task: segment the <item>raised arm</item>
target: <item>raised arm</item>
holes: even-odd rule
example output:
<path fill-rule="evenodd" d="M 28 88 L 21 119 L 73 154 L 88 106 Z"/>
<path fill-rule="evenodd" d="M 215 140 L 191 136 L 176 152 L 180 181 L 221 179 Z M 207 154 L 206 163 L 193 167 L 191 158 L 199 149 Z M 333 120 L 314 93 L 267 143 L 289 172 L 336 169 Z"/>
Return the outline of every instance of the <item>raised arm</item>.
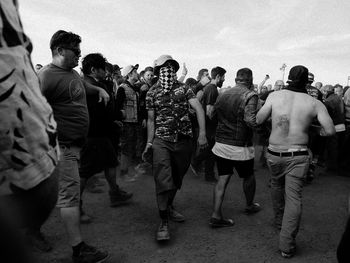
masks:
<path fill-rule="evenodd" d="M 180 82 L 184 83 L 185 78 L 188 72 L 187 67 L 186 69 L 186 65 L 187 64 L 183 63 L 183 68 L 182 75 L 178 78 L 178 82 Z"/>
<path fill-rule="evenodd" d="M 258 94 L 260 94 L 261 90 L 261 89 L 264 85 L 267 80 L 269 79 L 269 75 L 266 75 L 264 79 L 262 81 L 258 86 Z"/>

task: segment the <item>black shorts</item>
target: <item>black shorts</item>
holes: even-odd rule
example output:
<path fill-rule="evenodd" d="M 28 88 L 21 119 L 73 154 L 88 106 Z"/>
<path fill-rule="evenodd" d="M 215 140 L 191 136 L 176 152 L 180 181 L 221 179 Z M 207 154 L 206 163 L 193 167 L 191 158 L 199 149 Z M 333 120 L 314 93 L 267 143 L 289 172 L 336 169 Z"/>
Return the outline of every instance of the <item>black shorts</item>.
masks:
<path fill-rule="evenodd" d="M 80 165 L 79 171 L 80 177 L 85 178 L 89 178 L 95 174 L 100 172 L 107 168 L 112 168 L 118 166 L 118 159 L 117 152 L 113 144 L 112 140 L 106 137 L 107 138 L 88 138 L 87 142 L 84 146 L 81 152 Z"/>
<path fill-rule="evenodd" d="M 233 173 L 233 169 L 235 168 L 240 178 L 247 178 L 253 175 L 254 175 L 254 158 L 249 160 L 243 161 L 231 160 L 216 156 L 217 165 L 218 173 L 219 176 L 224 175 L 232 175 Z"/>

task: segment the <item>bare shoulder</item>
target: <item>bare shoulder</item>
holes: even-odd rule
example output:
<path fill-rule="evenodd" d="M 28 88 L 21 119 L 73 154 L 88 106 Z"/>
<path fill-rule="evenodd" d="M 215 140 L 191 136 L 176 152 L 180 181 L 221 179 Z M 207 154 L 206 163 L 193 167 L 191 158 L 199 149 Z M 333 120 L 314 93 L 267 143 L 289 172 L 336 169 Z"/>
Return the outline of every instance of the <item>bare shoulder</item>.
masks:
<path fill-rule="evenodd" d="M 317 111 L 321 110 L 326 109 L 326 106 L 320 101 L 314 98 L 313 97 L 313 101 L 312 101 L 314 106 Z"/>

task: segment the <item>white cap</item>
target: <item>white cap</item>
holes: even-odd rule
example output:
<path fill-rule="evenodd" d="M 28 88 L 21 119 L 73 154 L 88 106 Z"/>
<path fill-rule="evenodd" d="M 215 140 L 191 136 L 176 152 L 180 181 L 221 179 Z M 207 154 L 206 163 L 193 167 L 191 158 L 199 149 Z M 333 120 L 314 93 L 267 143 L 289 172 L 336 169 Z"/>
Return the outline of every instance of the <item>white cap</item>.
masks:
<path fill-rule="evenodd" d="M 138 69 L 139 65 L 140 64 L 135 64 L 137 65 L 132 66 L 134 65 L 129 65 L 123 68 L 121 72 L 122 76 L 125 77 L 135 69 Z"/>

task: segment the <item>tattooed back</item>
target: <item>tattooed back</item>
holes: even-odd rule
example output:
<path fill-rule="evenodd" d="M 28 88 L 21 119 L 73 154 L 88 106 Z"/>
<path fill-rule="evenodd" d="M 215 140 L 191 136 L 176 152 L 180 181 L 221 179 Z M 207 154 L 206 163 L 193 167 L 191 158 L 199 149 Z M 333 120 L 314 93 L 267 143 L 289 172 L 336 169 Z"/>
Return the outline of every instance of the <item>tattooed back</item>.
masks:
<path fill-rule="evenodd" d="M 271 93 L 262 109 L 259 112 L 257 116 L 257 123 L 262 122 L 269 116 L 271 116 L 272 122 L 272 131 L 268 142 L 273 145 L 285 146 L 302 145 L 307 145 L 308 141 L 308 130 L 314 118 L 317 118 L 321 124 L 321 126 L 328 129 L 330 125 L 329 116 L 324 105 L 323 104 L 307 94 L 298 92 L 294 92 L 287 90 L 282 90 Z M 325 124 L 328 127 L 324 127 Z"/>

